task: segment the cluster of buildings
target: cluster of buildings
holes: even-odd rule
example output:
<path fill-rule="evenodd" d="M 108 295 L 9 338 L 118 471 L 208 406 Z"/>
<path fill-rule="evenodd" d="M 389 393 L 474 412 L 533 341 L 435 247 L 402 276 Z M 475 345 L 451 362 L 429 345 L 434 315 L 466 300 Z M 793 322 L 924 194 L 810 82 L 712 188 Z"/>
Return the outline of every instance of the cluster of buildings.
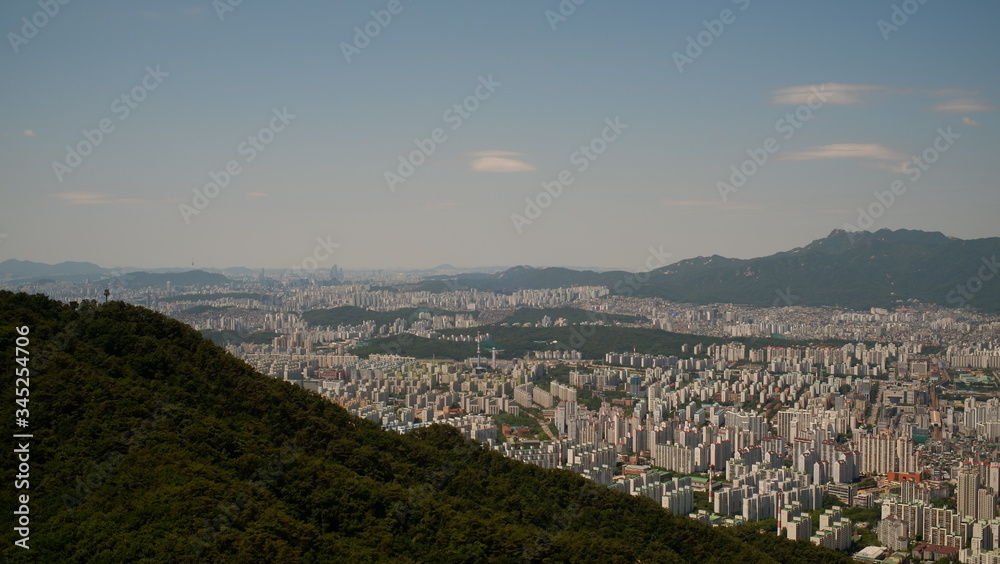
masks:
<path fill-rule="evenodd" d="M 953 555 L 966 563 L 976 564 L 1000 561 L 1000 544 L 996 535 L 1000 522 L 997 518 L 997 496 L 1000 486 L 1000 462 L 964 462 L 957 468 L 956 509 L 937 502 L 947 500 L 949 488 L 934 484 L 928 485 L 915 482 L 903 482 L 900 494 L 886 495 L 881 499 L 882 518 L 877 529 L 880 542 L 892 550 L 904 550 L 918 535 L 927 546 L 947 548 L 936 552 Z"/>
<path fill-rule="evenodd" d="M 981 392 L 995 385 L 991 371 L 1000 367 L 1000 321 L 994 316 L 913 303 L 894 312 L 875 308 L 867 312 L 801 307 L 756 308 L 730 304 L 703 306 L 610 295 L 606 287 L 577 287 L 494 293 L 454 287 L 438 292 L 379 289 L 361 280 L 345 284 L 286 283 L 260 278 L 228 287 L 134 292 L 118 287 L 116 296 L 160 310 L 201 329 L 273 332 L 270 342 L 233 344 L 227 349 L 263 373 L 308 389 L 385 428 L 403 432 L 433 423 L 445 423 L 511 458 L 544 467 L 566 469 L 623 492 L 655 500 L 668 510 L 718 525 L 776 520 L 779 534 L 840 550 L 850 549 L 855 526 L 843 508 L 822 509 L 826 493 L 835 495 L 845 507 L 879 507 L 881 519 L 870 526 L 887 552 L 909 550 L 918 557 L 955 557 L 968 564 L 1000 564 L 1000 399 Z M 749 347 L 741 343 L 684 346 L 679 356 L 608 351 L 601 366 L 585 361 L 578 351 L 539 351 L 482 369 L 472 362 L 426 361 L 386 353 L 363 360 L 349 353 L 353 346 L 376 337 L 409 334 L 440 339 L 442 331 L 499 322 L 519 307 L 568 307 L 638 318 L 630 325 L 721 337 L 782 335 L 789 338 L 866 340 L 838 346 Z M 423 312 L 386 322 L 315 328 L 304 321 L 303 312 L 344 305 L 387 311 L 418 306 L 451 311 L 447 314 Z M 549 380 L 546 371 L 561 361 L 575 366 L 566 380 Z M 99 295 L 88 289 L 83 296 L 61 287 L 49 289 L 67 300 Z M 710 510 L 695 511 L 695 497 L 708 494 Z M 510 421 L 537 421 L 537 433 Z M 869 550 L 857 558 L 881 558 L 882 552 Z M 450 335 L 444 338 L 469 341 L 471 335 Z M 955 375 L 954 369 L 982 370 Z"/>
<path fill-rule="evenodd" d="M 694 492 L 710 490 L 711 510 L 693 515 L 714 525 L 778 519 L 780 534 L 843 550 L 851 545 L 852 522 L 836 509 L 822 515 L 818 527 L 808 513 L 823 507 L 824 493 L 834 493 L 846 505 L 881 506 L 882 518 L 874 530 L 888 550 L 906 549 L 919 535 L 926 551 L 953 552 L 969 562 L 990 562 L 998 545 L 989 523 L 996 520 L 999 466 L 969 464 L 957 469 L 934 460 L 950 460 L 947 455 L 921 444 L 936 434 L 939 441 L 994 439 L 1000 400 L 965 399 L 960 405 L 944 402 L 933 410 L 929 379 L 825 374 L 810 365 L 824 363 L 833 369 L 873 362 L 890 372 L 905 354 L 911 374 L 930 372 L 918 346 L 829 348 L 819 352 L 792 348 L 750 349 L 734 344 L 690 347 L 698 359 L 609 352 L 605 359 L 616 366 L 579 366 L 564 382 L 540 380 L 551 361 L 532 359 L 504 365 L 501 370 L 478 373 L 471 364 L 431 363 L 384 354 L 363 361 L 346 355 L 298 355 L 303 366 L 258 362 L 276 355 L 243 355 L 265 372 L 317 391 L 357 414 L 401 433 L 435 421 L 448 424 L 512 458 L 543 467 L 569 469 L 601 484 L 655 500 L 674 513 L 692 514 Z M 512 433 L 500 433 L 492 415 L 521 415 L 530 412 L 540 417 L 544 434 L 526 439 Z M 900 484 L 902 495 L 876 490 L 859 491 L 857 481 L 865 475 Z M 924 475 L 957 481 L 957 510 L 938 506 L 950 492 L 942 483 L 917 481 Z M 653 472 L 623 477 L 621 460 L 635 459 L 674 476 Z M 577 401 L 581 392 L 621 396 L 593 411 Z M 727 368 L 736 359 L 753 356 L 766 364 Z M 772 371 L 768 369 L 804 368 L 809 371 Z"/>
<path fill-rule="evenodd" d="M 978 401 L 973 397 L 969 397 L 964 402 L 963 416 L 961 420 L 962 427 L 967 431 L 985 440 L 995 441 L 1000 438 L 1000 399 L 994 398 L 984 401 Z"/>
<path fill-rule="evenodd" d="M 841 507 L 834 507 L 826 510 L 819 516 L 819 530 L 813 534 L 808 539 L 815 544 L 840 551 L 846 551 L 851 547 L 852 543 L 853 530 L 851 521 L 844 516 Z M 796 530 L 796 539 L 800 538 L 797 534 L 804 532 Z M 791 532 L 788 537 L 791 538 Z"/>
<path fill-rule="evenodd" d="M 694 509 L 694 490 L 691 477 L 676 477 L 666 480 L 663 473 L 654 471 L 650 472 L 640 468 L 638 475 L 625 475 L 625 478 L 614 483 L 609 487 L 618 491 L 632 495 L 646 497 L 660 504 L 665 509 L 676 515 L 689 515 Z"/>
<path fill-rule="evenodd" d="M 799 473 L 787 468 L 768 468 L 755 465 L 749 468 L 741 464 L 735 466 L 739 471 L 729 474 L 732 485 L 713 491 L 713 509 L 716 514 L 722 516 L 740 516 L 746 522 L 752 522 L 779 518 L 779 530 L 790 522 L 790 517 L 781 513 L 784 509 L 795 508 L 799 511 L 810 511 L 822 507 L 824 492 L 822 486 L 813 483 L 811 476 Z"/>
<path fill-rule="evenodd" d="M 579 307 L 610 314 L 640 316 L 649 319 L 651 326 L 669 331 L 727 338 L 736 337 L 770 337 L 776 335 L 798 340 L 839 339 L 860 342 L 870 341 L 943 345 L 961 342 L 971 356 L 988 355 L 996 356 L 997 342 L 1000 338 L 1000 325 L 995 315 L 964 310 L 960 311 L 930 304 L 910 303 L 892 310 L 872 308 L 867 313 L 834 307 L 812 307 L 795 305 L 795 299 L 784 300 L 776 291 L 775 307 L 764 308 L 737 304 L 698 305 L 670 302 L 661 299 L 611 296 L 574 304 Z"/>

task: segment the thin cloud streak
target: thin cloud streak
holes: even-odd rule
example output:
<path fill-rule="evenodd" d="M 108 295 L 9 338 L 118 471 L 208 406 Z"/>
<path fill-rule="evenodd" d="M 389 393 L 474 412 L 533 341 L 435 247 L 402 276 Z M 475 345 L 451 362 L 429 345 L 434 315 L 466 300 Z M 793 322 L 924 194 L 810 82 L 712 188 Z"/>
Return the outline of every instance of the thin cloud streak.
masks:
<path fill-rule="evenodd" d="M 830 83 L 791 86 L 771 91 L 771 103 L 775 105 L 797 105 L 821 103 L 831 105 L 849 105 L 862 103 L 876 97 L 885 95 L 900 96 L 919 94 L 926 96 L 952 98 L 952 99 L 932 105 L 928 109 L 935 112 L 952 113 L 995 111 L 999 109 L 978 98 L 979 91 L 959 88 L 947 88 L 930 90 L 882 85 Z"/>
<path fill-rule="evenodd" d="M 840 143 L 812 147 L 806 150 L 785 152 L 779 155 L 780 160 L 793 161 L 800 161 L 838 159 L 848 158 L 855 159 L 865 159 L 898 162 L 909 160 L 909 156 L 879 144 Z"/>
<path fill-rule="evenodd" d="M 510 173 L 513 172 L 523 172 L 536 170 L 536 167 L 519 159 L 512 158 L 522 156 L 522 153 L 508 151 L 491 150 L 471 153 L 469 155 L 475 158 L 470 164 L 471 169 L 478 172 Z"/>
<path fill-rule="evenodd" d="M 984 111 L 996 111 L 998 108 L 977 100 L 967 98 L 963 98 L 940 103 L 930 107 L 929 109 L 936 112 L 949 113 L 983 112 Z"/>
<path fill-rule="evenodd" d="M 839 105 L 847 105 L 861 103 L 864 97 L 870 95 L 893 93 L 903 93 L 906 91 L 894 87 L 879 85 L 846 84 L 836 83 L 826 83 L 822 84 L 800 85 L 775 90 L 771 92 L 772 96 L 771 103 L 777 105 L 799 105 L 820 102 L 824 104 Z"/>

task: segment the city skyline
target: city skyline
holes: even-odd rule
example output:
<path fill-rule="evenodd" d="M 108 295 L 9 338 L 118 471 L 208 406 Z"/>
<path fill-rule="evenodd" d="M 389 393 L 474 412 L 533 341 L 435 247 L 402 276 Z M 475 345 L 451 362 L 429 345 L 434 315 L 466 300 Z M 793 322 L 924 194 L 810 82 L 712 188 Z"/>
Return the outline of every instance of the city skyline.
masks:
<path fill-rule="evenodd" d="M 8 108 L 0 122 L 0 167 L 5 172 L 0 220 L 0 260 L 89 261 L 108 267 L 286 268 L 313 255 L 318 240 L 326 242 L 320 268 L 415 269 L 451 264 L 463 269 L 489 265 L 582 266 L 635 270 L 653 246 L 680 260 L 697 256 L 759 257 L 805 245 L 838 229 L 921 229 L 966 239 L 1000 236 L 994 217 L 999 195 L 996 116 L 999 79 L 990 64 L 1000 42 L 991 29 L 1000 7 L 983 1 L 962 4 L 856 1 L 826 6 L 736 0 L 689 6 L 564 1 L 430 5 L 384 0 L 337 6 L 312 3 L 279 7 L 222 1 L 173 4 L 111 2 L 96 6 L 38 2 L 0 6 L 6 39 L 0 62 L 14 79 L 0 86 Z"/>

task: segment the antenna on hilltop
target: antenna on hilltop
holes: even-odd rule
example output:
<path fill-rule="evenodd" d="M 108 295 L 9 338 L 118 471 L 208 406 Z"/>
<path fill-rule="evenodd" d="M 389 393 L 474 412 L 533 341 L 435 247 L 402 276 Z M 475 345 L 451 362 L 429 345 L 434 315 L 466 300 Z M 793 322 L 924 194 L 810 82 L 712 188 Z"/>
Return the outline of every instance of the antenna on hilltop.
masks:
<path fill-rule="evenodd" d="M 476 373 L 479 373 L 481 370 L 481 335 L 479 331 L 477 331 L 476 344 L 477 342 L 477 356 Z"/>

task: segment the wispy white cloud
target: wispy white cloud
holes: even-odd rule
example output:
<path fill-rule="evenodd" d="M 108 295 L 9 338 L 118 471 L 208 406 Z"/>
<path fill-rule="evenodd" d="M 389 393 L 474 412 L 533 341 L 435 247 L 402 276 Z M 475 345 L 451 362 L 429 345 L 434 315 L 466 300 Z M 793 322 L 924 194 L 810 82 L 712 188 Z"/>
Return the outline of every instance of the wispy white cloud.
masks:
<path fill-rule="evenodd" d="M 991 111 L 995 111 L 999 108 L 990 105 L 985 102 L 971 98 L 960 98 L 943 102 L 930 107 L 931 111 L 947 113 L 961 113 Z"/>
<path fill-rule="evenodd" d="M 945 88 L 933 90 L 905 87 L 882 85 L 831 83 L 798 85 L 774 90 L 771 93 L 771 103 L 778 105 L 796 105 L 820 103 L 834 105 L 850 105 L 868 101 L 879 96 L 902 96 L 914 94 L 939 98 L 951 98 L 930 106 L 930 111 L 950 113 L 993 111 L 999 109 L 980 99 L 978 91 L 959 88 Z"/>
<path fill-rule="evenodd" d="M 474 158 L 470 164 L 471 169 L 478 172 L 493 172 L 502 173 L 532 171 L 537 169 L 534 166 L 515 157 L 523 156 L 524 154 L 510 151 L 493 151 L 481 151 L 468 154 Z"/>
<path fill-rule="evenodd" d="M 968 117 L 963 117 L 962 119 L 962 123 L 966 125 L 973 126 L 978 126 L 981 124 L 980 123 Z"/>
<path fill-rule="evenodd" d="M 35 137 L 36 135 L 34 131 L 30 129 L 26 129 L 23 131 L 23 135 L 31 137 Z"/>
<path fill-rule="evenodd" d="M 822 84 L 811 84 L 794 86 L 771 91 L 772 97 L 771 102 L 776 105 L 800 105 L 810 103 L 819 103 L 835 105 L 846 105 L 860 103 L 865 97 L 896 92 L 901 94 L 905 90 L 894 87 L 879 85 L 826 83 Z"/>
<path fill-rule="evenodd" d="M 842 143 L 817 146 L 799 151 L 791 151 L 779 154 L 779 159 L 790 161 L 801 161 L 839 159 L 854 159 L 875 161 L 868 166 L 900 172 L 905 161 L 909 160 L 910 156 L 899 152 L 879 144 Z"/>
<path fill-rule="evenodd" d="M 784 152 L 778 155 L 778 160 L 793 161 L 827 160 L 834 159 L 856 159 L 862 161 L 866 167 L 881 170 L 885 170 L 897 173 L 906 173 L 906 163 L 910 160 L 910 156 L 879 144 L 842 143 L 811 147 L 805 150 Z"/>
<path fill-rule="evenodd" d="M 479 172 L 497 172 L 502 173 L 532 171 L 537 169 L 533 165 L 514 159 L 498 157 L 487 157 L 475 160 L 471 165 L 472 169 Z"/>
<path fill-rule="evenodd" d="M 971 112 L 994 111 L 998 109 L 982 99 L 981 94 L 978 90 L 973 90 L 958 88 L 946 88 L 930 91 L 931 95 L 938 98 L 949 98 L 930 107 L 931 111 L 946 113 L 960 113 Z"/>

